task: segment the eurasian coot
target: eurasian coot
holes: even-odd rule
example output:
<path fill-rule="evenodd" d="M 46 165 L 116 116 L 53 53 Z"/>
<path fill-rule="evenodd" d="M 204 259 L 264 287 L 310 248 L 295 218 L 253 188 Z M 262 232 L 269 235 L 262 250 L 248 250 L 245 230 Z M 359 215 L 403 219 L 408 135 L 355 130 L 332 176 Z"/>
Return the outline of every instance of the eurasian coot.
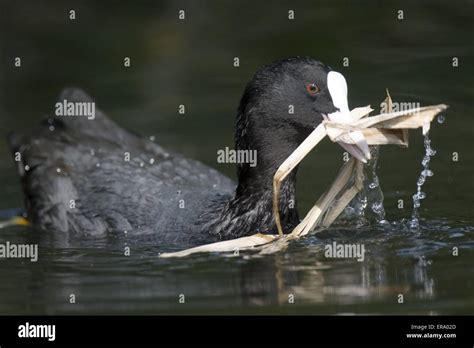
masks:
<path fill-rule="evenodd" d="M 237 168 L 238 184 L 204 164 L 163 148 L 151 140 L 126 131 L 97 109 L 93 121 L 83 117 L 50 116 L 32 136 L 10 135 L 10 144 L 17 161 L 25 195 L 28 218 L 36 228 L 82 237 L 127 232 L 129 236 L 153 234 L 159 243 L 190 245 L 239 237 L 256 233 L 276 233 L 272 212 L 272 178 L 277 168 L 327 115 L 339 111 L 340 97 L 335 97 L 334 87 L 328 89 L 328 76 L 331 69 L 320 62 L 306 57 L 297 57 L 278 61 L 259 69 L 246 87 L 238 108 L 235 138 L 235 150 L 257 151 L 256 163 L 238 163 Z M 295 193 L 296 169 L 282 185 L 280 202 L 281 220 L 287 232 L 299 222 Z M 66 89 L 60 95 L 59 102 L 85 103 L 93 100 L 79 89 Z"/>

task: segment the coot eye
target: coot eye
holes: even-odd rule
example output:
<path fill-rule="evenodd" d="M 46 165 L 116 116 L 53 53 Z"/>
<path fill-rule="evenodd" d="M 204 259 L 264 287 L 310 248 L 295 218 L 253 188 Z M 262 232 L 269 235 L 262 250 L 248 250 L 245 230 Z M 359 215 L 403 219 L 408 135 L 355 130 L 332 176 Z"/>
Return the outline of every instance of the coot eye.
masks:
<path fill-rule="evenodd" d="M 313 95 L 317 94 L 320 90 L 318 86 L 314 83 L 308 83 L 306 84 L 306 88 L 307 92 L 311 95 Z"/>

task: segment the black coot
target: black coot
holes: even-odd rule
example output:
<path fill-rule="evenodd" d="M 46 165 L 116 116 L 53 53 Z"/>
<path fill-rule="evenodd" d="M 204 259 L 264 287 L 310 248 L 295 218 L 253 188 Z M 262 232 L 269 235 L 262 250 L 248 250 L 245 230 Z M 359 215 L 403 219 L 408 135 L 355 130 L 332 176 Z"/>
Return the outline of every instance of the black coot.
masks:
<path fill-rule="evenodd" d="M 322 120 L 324 115 L 337 111 L 327 87 L 327 78 L 330 68 L 312 58 L 298 57 L 278 61 L 260 69 L 246 87 L 238 108 L 235 138 L 235 148 L 239 150 L 256 150 L 257 158 L 256 167 L 244 162 L 237 165 L 238 183 L 199 162 L 162 148 L 154 142 L 125 130 L 96 109 L 96 119 L 88 120 L 84 117 L 64 117 L 50 116 L 32 136 L 10 135 L 12 153 L 20 153 L 19 172 L 22 181 L 28 217 L 35 228 L 81 237 L 127 232 L 129 236 L 152 234 L 158 243 L 189 245 L 234 238 L 257 233 L 276 233 L 272 212 L 272 178 L 276 169 Z M 287 231 L 299 222 L 295 195 L 296 169 L 282 185 L 281 200 L 281 219 Z M 68 89 L 62 92 L 59 101 L 80 102 L 92 102 L 91 98 L 79 89 Z M 126 152 L 130 153 L 130 160 L 126 161 Z"/>

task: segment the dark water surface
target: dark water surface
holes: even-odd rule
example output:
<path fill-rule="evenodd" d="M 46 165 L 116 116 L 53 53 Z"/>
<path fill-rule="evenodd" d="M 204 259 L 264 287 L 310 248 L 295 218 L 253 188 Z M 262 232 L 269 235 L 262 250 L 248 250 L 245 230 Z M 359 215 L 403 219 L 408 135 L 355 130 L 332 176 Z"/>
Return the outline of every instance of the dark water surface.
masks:
<path fill-rule="evenodd" d="M 2 137 L 12 130 L 27 132 L 52 110 L 58 93 L 65 86 L 80 86 L 95 97 L 100 107 L 120 124 L 139 133 L 155 137 L 159 144 L 182 152 L 234 177 L 233 165 L 216 163 L 216 150 L 233 146 L 234 113 L 245 84 L 259 66 L 284 57 L 304 54 L 315 57 L 343 73 L 348 81 L 350 107 L 370 104 L 377 109 L 388 86 L 394 101 L 450 105 L 443 123 L 433 122 L 430 138 L 437 153 L 429 164 L 434 173 L 422 187 L 427 196 L 420 207 L 421 225 L 419 231 L 407 228 L 412 211 L 411 197 L 415 191 L 424 153 L 422 131 L 411 131 L 409 149 L 389 147 L 381 148 L 378 173 L 385 196 L 386 217 L 390 224 L 333 228 L 291 244 L 285 251 L 263 257 L 249 252 L 238 255 L 197 255 L 182 259 L 160 259 L 156 256 L 170 246 L 128 244 L 132 246 L 131 256 L 123 257 L 123 237 L 72 243 L 21 227 L 0 228 L 0 243 L 39 243 L 39 262 L 0 258 L 0 314 L 169 313 L 256 313 L 347 314 L 351 313 L 474 314 L 474 251 L 472 119 L 474 45 L 473 38 L 474 1 L 447 2 L 443 1 L 376 2 L 314 1 L 146 2 L 127 6 L 118 1 L 70 2 L 1 1 L 0 18 L 0 128 Z M 301 216 L 328 186 L 342 163 L 342 148 L 326 141 L 304 161 L 299 171 L 298 196 Z M 5 140 L 0 143 L 0 210 L 22 207 L 22 192 Z M 324 256 L 325 243 L 364 243 L 367 253 L 364 262 L 345 259 L 329 259 Z M 186 9 L 186 21 L 177 21 L 177 9 Z M 22 56 L 22 69 L 13 68 L 13 58 Z M 132 58 L 132 67 L 123 68 L 123 56 Z M 68 20 L 68 10 L 76 9 L 76 21 Z M 295 9 L 296 20 L 287 20 L 288 9 Z M 186 104 L 186 115 L 178 115 L 178 104 Z M 232 59 L 239 56 L 242 66 L 233 68 Z M 404 20 L 397 20 L 397 10 L 404 10 Z M 343 57 L 349 57 L 350 67 L 342 67 Z M 76 294 L 76 304 L 69 304 L 69 294 Z M 404 304 L 397 304 L 398 294 L 404 294 Z M 180 293 L 185 295 L 185 305 L 178 302 Z M 459 67 L 452 67 L 453 58 L 458 57 Z M 295 304 L 288 304 L 289 295 L 294 294 Z M 458 248 L 459 256 L 453 256 L 453 248 Z M 458 153 L 458 161 L 453 161 L 453 152 Z M 405 204 L 398 208 L 400 198 Z"/>

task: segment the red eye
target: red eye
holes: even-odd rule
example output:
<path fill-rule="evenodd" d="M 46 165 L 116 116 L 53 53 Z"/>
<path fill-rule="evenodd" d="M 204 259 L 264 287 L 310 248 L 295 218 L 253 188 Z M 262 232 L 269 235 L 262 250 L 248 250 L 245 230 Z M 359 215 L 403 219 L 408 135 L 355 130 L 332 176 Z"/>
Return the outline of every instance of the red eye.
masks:
<path fill-rule="evenodd" d="M 314 83 L 307 83 L 306 86 L 306 91 L 311 95 L 316 95 L 320 90 L 318 86 Z"/>

